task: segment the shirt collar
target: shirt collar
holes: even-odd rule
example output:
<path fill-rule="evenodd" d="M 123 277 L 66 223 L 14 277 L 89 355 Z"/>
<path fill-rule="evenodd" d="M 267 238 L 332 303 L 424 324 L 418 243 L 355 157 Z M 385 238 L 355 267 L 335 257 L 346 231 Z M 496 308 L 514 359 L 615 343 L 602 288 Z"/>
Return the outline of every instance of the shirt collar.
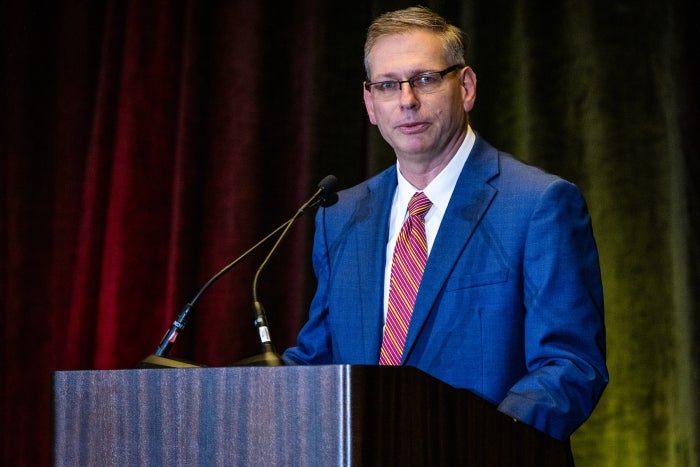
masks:
<path fill-rule="evenodd" d="M 427 185 L 423 191 L 433 204 L 432 212 L 434 208 L 444 213 L 446 209 L 461 172 L 475 143 L 475 134 L 469 125 L 465 138 L 454 156 L 443 170 Z M 418 190 L 409 182 L 404 177 L 401 173 L 399 164 L 397 160 L 398 185 L 396 195 L 397 206 L 403 207 L 405 211 L 411 198 Z M 426 221 L 430 214 L 429 211 Z"/>

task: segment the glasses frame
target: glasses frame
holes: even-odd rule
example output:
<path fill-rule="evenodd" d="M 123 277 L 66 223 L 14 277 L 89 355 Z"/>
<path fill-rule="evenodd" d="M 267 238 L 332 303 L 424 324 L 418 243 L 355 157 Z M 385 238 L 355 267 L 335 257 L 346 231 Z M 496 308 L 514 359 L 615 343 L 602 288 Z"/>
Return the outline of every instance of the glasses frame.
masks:
<path fill-rule="evenodd" d="M 433 72 L 423 72 L 405 80 L 389 80 L 370 82 L 365 82 L 364 87 L 368 92 L 372 93 L 372 86 L 387 83 L 397 83 L 398 87 L 397 94 L 401 92 L 402 84 L 408 83 L 412 90 L 414 87 L 414 83 L 423 76 L 430 75 L 439 74 L 441 80 L 448 74 L 454 71 L 465 67 L 467 65 L 455 64 L 441 71 Z M 384 96 L 386 97 L 390 97 L 394 95 L 393 93 L 391 96 Z"/>

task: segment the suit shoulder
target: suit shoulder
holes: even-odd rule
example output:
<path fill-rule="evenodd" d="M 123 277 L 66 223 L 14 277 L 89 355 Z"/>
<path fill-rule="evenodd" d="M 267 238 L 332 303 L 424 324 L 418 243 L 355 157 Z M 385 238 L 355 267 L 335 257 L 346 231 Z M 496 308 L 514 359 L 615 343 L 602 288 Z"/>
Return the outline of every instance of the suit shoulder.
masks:
<path fill-rule="evenodd" d="M 499 177 L 494 181 L 501 189 L 512 188 L 521 191 L 527 191 L 542 192 L 556 187 L 567 190 L 580 191 L 576 185 L 560 176 L 549 172 L 542 168 L 525 162 L 507 153 L 499 151 Z"/>
<path fill-rule="evenodd" d="M 479 137 L 473 153 L 470 157 L 475 156 L 471 162 L 471 169 L 480 174 L 499 193 L 498 198 L 517 205 L 525 203 L 537 203 L 540 198 L 565 194 L 574 198 L 582 197 L 579 188 L 568 180 L 534 165 L 528 163 L 506 152 L 497 149 Z"/>
<path fill-rule="evenodd" d="M 346 210 L 356 205 L 362 200 L 366 199 L 370 193 L 382 192 L 389 189 L 393 190 L 396 185 L 396 165 L 390 167 L 364 181 L 353 186 L 339 191 L 338 194 L 339 198 L 338 205 L 339 210 Z"/>

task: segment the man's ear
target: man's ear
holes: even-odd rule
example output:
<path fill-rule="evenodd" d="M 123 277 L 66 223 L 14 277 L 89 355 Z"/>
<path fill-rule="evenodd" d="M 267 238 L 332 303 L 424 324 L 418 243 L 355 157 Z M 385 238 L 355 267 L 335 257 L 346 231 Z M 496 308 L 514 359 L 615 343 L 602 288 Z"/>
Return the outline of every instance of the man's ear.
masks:
<path fill-rule="evenodd" d="M 462 81 L 462 85 L 464 89 L 463 94 L 463 103 L 465 112 L 470 112 L 474 105 L 476 97 L 476 90 L 477 78 L 475 73 L 471 67 L 465 67 L 462 71 L 461 77 Z"/>
<path fill-rule="evenodd" d="M 368 115 L 370 123 L 377 125 L 376 120 L 374 112 L 374 103 L 370 92 L 364 86 L 365 83 L 363 81 L 363 97 L 365 105 Z"/>

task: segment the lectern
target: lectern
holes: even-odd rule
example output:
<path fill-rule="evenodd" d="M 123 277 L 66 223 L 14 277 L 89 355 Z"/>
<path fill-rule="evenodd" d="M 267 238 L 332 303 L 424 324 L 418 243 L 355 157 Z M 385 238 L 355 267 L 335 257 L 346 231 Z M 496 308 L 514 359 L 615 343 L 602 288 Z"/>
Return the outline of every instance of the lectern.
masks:
<path fill-rule="evenodd" d="M 54 373 L 54 460 L 56 466 L 374 466 L 410 465 L 425 466 L 569 466 L 569 446 L 497 411 L 495 407 L 468 391 L 455 389 L 411 367 L 331 365 L 313 366 L 154 369 L 91 371 L 61 371 Z"/>

